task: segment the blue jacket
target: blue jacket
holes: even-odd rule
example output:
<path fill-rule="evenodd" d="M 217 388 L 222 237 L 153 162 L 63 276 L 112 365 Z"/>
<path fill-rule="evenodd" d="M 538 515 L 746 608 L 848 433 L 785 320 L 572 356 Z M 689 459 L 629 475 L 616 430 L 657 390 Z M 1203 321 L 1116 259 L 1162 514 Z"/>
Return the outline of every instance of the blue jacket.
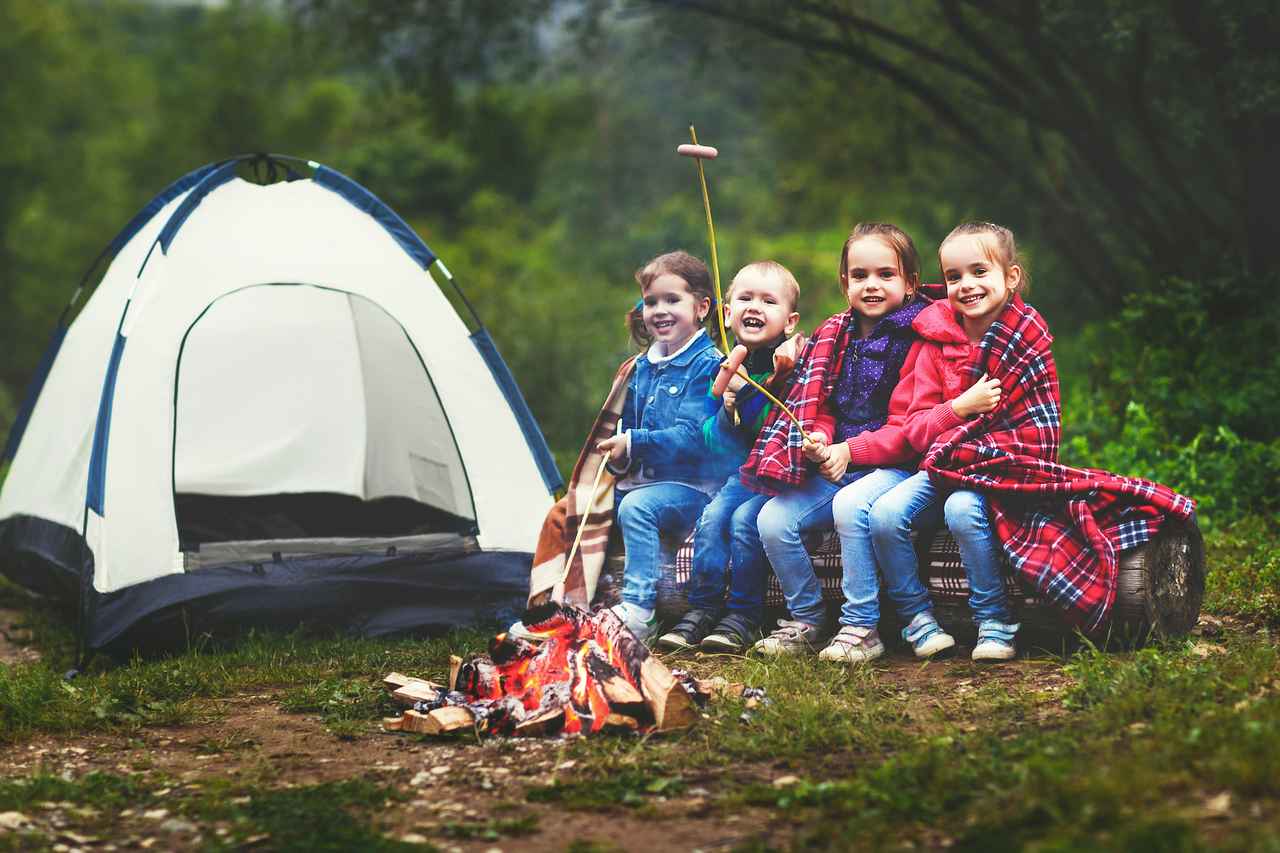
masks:
<path fill-rule="evenodd" d="M 621 490 L 652 482 L 676 482 L 711 491 L 723 483 L 716 478 L 720 467 L 704 445 L 702 423 L 717 410 L 720 401 L 710 395 L 710 388 L 723 357 L 705 333 L 700 331 L 687 349 L 668 361 L 655 365 L 645 353 L 639 357 L 629 383 L 621 421 L 621 429 L 630 433 L 630 461 L 626 476 L 617 484 Z"/>

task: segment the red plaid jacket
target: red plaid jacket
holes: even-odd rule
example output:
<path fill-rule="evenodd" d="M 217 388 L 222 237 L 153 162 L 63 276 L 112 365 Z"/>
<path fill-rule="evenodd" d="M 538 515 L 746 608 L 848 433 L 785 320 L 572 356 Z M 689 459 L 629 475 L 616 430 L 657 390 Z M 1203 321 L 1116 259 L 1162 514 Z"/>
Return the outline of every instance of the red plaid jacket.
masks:
<path fill-rule="evenodd" d="M 1117 554 L 1151 539 L 1167 515 L 1186 520 L 1194 515 L 1194 502 L 1158 483 L 1116 475 L 1102 470 L 1073 468 L 1057 464 L 1060 436 L 1059 384 L 1050 348 L 1052 337 L 1042 317 L 1016 295 L 981 341 L 968 366 L 973 381 L 984 372 L 1002 383 L 1002 400 L 996 410 L 966 422 L 950 438 L 930 448 L 921 467 L 940 485 L 977 490 L 987 495 L 998 537 L 1013 567 L 1045 598 L 1061 607 L 1084 631 L 1094 631 L 1106 623 L 1116 594 Z"/>

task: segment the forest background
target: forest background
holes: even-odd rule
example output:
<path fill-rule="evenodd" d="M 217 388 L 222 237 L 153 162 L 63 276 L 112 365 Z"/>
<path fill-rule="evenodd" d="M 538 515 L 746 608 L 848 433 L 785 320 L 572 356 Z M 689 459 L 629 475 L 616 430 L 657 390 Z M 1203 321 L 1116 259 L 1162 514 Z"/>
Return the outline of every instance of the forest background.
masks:
<path fill-rule="evenodd" d="M 1201 525 L 1273 532 L 1280 496 L 1280 316 L 1273 293 L 1280 280 L 1280 180 L 1266 141 L 1280 138 L 1280 60 L 1273 3 L 1157 0 L 1121 3 L 805 2 L 685 0 L 442 0 L 401 3 L 303 1 L 214 3 L 2 0 L 0 12 L 0 233 L 0 436 L 6 433 L 55 322 L 89 262 L 151 195 L 197 165 L 239 153 L 270 150 L 322 161 L 362 182 L 404 216 L 453 270 L 505 355 L 566 474 L 616 366 L 631 350 L 621 317 L 637 296 L 631 273 L 650 256 L 680 246 L 706 257 L 705 227 L 693 166 L 673 154 L 691 124 L 723 154 L 709 169 L 724 279 L 748 261 L 771 257 L 793 269 L 802 284 L 803 329 L 842 308 L 835 270 L 841 243 L 855 221 L 884 220 L 906 227 L 922 250 L 926 279 L 937 280 L 936 245 L 955 223 L 976 218 L 1008 224 L 1028 255 L 1035 303 L 1054 329 L 1063 388 L 1066 460 L 1164 481 L 1199 500 Z"/>

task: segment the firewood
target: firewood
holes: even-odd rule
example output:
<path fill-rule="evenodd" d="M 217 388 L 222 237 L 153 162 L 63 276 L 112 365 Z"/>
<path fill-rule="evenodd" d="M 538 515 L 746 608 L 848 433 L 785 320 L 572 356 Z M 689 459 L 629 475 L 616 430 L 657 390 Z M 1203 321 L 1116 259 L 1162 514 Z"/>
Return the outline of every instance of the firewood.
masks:
<path fill-rule="evenodd" d="M 457 690 L 457 684 L 458 674 L 462 664 L 462 658 L 456 655 L 450 655 L 450 669 L 448 681 L 448 686 L 450 691 Z"/>
<path fill-rule="evenodd" d="M 402 731 L 403 716 L 399 716 L 395 717 L 383 718 L 382 723 L 383 729 L 387 731 Z"/>
<path fill-rule="evenodd" d="M 411 681 L 420 680 L 402 674 L 397 672 L 391 672 L 384 677 L 383 682 L 385 688 L 389 691 L 395 691 Z"/>
<path fill-rule="evenodd" d="M 644 696 L 637 688 L 620 675 L 616 675 L 599 681 L 599 685 L 607 700 L 612 706 L 625 705 L 632 705 L 644 702 Z"/>
<path fill-rule="evenodd" d="M 631 730 L 637 730 L 639 725 L 637 720 L 630 716 L 611 712 L 605 718 L 603 724 L 604 728 L 621 728 Z"/>
<path fill-rule="evenodd" d="M 404 711 L 400 730 L 430 735 L 438 735 L 474 726 L 474 716 L 468 708 L 461 706 L 445 706 L 424 714 L 413 710 Z"/>
<path fill-rule="evenodd" d="M 438 700 L 441 686 L 425 680 L 411 680 L 393 691 L 391 695 L 392 700 L 404 706 L 411 706 L 418 702 L 432 702 Z"/>
<path fill-rule="evenodd" d="M 664 664 L 654 656 L 648 656 L 643 662 L 640 669 L 641 685 L 645 703 L 653 714 L 656 730 L 662 731 L 685 727 L 696 721 L 698 713 L 689 694 Z"/>
<path fill-rule="evenodd" d="M 549 711 L 544 712 L 530 719 L 525 720 L 515 726 L 514 735 L 519 736 L 541 736 L 546 734 L 564 718 L 564 708 L 556 708 Z"/>

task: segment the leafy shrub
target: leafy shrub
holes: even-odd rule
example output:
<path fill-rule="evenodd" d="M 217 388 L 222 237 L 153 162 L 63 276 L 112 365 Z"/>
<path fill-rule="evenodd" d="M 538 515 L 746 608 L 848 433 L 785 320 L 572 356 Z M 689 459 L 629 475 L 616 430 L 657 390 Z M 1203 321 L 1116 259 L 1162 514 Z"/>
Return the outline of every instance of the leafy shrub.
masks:
<path fill-rule="evenodd" d="M 1274 330 L 1280 326 L 1280 311 L 1274 303 L 1260 304 L 1241 295 L 1259 291 L 1236 277 L 1198 283 L 1171 278 L 1154 290 L 1133 293 L 1115 318 L 1086 328 L 1078 338 L 1061 346 L 1064 376 L 1064 462 L 1159 480 L 1198 500 L 1201 524 L 1209 528 L 1254 513 L 1271 513 L 1280 509 L 1280 442 L 1274 425 L 1280 421 L 1280 351 L 1274 347 Z"/>

